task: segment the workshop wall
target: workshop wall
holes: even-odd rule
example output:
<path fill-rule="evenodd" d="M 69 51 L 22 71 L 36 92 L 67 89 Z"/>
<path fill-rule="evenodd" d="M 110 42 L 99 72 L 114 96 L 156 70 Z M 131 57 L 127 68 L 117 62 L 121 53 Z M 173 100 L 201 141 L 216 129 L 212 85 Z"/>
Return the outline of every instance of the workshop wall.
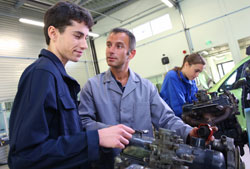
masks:
<path fill-rule="evenodd" d="M 143 77 L 147 78 L 158 75 L 165 74 L 167 69 L 171 69 L 177 65 L 181 65 L 184 55 L 181 51 L 186 50 L 189 54 L 189 49 L 182 23 L 178 10 L 174 8 L 168 8 L 159 0 L 156 1 L 144 0 L 144 4 L 139 1 L 115 13 L 111 15 L 123 21 L 120 22 L 111 18 L 104 18 L 95 25 L 93 31 L 98 33 L 101 32 L 101 37 L 95 39 L 95 42 L 100 69 L 101 72 L 107 70 L 108 67 L 105 60 L 105 48 L 107 33 L 110 30 L 114 27 L 123 27 L 130 29 L 167 13 L 169 14 L 173 25 L 173 29 L 164 32 L 141 41 L 137 42 L 137 54 L 130 64 L 131 68 Z M 238 43 L 239 39 L 250 36 L 250 22 L 248 22 L 250 10 L 250 0 L 209 0 L 185 0 L 180 2 L 181 7 L 187 28 L 190 33 L 192 43 L 193 51 L 199 51 L 219 45 L 228 44 L 233 58 L 236 63 L 240 61 L 244 52 L 240 50 Z M 169 57 L 170 63 L 166 70 L 166 66 L 162 65 L 161 60 L 163 54 Z M 207 41 L 211 41 L 211 44 L 206 44 Z M 152 8 L 148 7 L 147 5 L 151 6 Z M 146 16 L 141 18 L 142 15 Z M 149 9 L 146 12 L 145 9 Z"/>
<path fill-rule="evenodd" d="M 43 14 L 41 13 L 29 10 L 14 10 L 12 6 L 8 6 L 7 4 L 1 3 L 0 8 L 0 75 L 1 79 L 0 88 L 0 102 L 5 101 L 13 100 L 15 96 L 19 79 L 24 69 L 38 58 L 39 53 L 42 48 L 47 48 L 43 32 L 43 28 L 31 25 L 23 24 L 18 21 L 20 17 L 43 21 Z M 78 63 L 74 63 L 72 62 L 66 65 L 66 69 L 70 75 L 74 77 L 78 81 L 82 87 L 89 77 L 95 76 L 95 70 L 93 64 L 92 55 L 90 50 L 86 50 L 83 55 L 84 55 Z"/>

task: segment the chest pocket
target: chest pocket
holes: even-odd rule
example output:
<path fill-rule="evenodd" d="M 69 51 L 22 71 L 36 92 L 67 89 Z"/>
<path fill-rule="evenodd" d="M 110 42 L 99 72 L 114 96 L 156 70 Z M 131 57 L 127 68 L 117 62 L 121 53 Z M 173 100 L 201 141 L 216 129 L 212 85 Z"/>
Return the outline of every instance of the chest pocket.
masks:
<path fill-rule="evenodd" d="M 61 119 L 60 117 L 60 122 L 62 127 L 60 128 L 64 128 L 64 133 L 67 134 L 73 134 L 79 132 L 81 129 L 80 124 L 79 117 L 76 105 L 71 97 L 72 96 L 62 95 L 64 96 L 59 96 L 60 104 L 61 104 L 60 109 L 59 108 Z"/>
<path fill-rule="evenodd" d="M 74 109 L 76 108 L 76 104 L 74 103 L 72 98 L 70 96 L 62 95 L 64 96 L 60 96 L 60 100 L 63 106 L 63 108 L 67 110 Z"/>

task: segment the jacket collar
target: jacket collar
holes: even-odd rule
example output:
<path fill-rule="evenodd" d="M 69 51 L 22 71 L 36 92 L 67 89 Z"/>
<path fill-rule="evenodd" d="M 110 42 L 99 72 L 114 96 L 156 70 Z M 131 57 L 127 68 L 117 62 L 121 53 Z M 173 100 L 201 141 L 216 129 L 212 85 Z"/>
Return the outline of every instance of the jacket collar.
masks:
<path fill-rule="evenodd" d="M 124 93 L 122 93 L 122 92 L 115 80 L 112 76 L 110 68 L 109 70 L 105 72 L 104 79 L 104 84 L 106 83 L 110 83 L 109 88 L 109 89 L 121 94 L 123 99 L 125 97 L 130 93 L 136 88 L 137 84 L 140 80 L 139 79 L 134 72 L 130 70 L 130 67 L 129 69 L 129 77 L 127 83 L 125 87 Z"/>
<path fill-rule="evenodd" d="M 116 80 L 112 77 L 111 70 L 109 69 L 105 72 L 104 79 L 104 83 L 110 82 L 110 81 L 114 80 L 114 81 Z M 129 70 L 129 77 L 128 81 L 130 81 L 130 80 L 135 82 L 139 82 L 139 79 L 133 71 L 131 71 L 130 67 Z"/>
<path fill-rule="evenodd" d="M 48 50 L 44 49 L 42 49 L 40 53 L 39 58 L 44 57 L 45 57 L 52 61 L 55 65 L 59 71 L 62 76 L 62 77 L 64 80 L 69 86 L 73 84 L 77 94 L 80 90 L 80 86 L 77 81 L 73 78 L 71 77 L 67 74 L 64 66 L 57 56 Z"/>
<path fill-rule="evenodd" d="M 64 79 L 65 78 L 69 79 L 75 81 L 77 81 L 71 77 L 67 74 L 64 66 L 57 56 L 53 53 L 48 50 L 44 49 L 42 49 L 40 53 L 39 58 L 41 57 L 45 57 L 51 60 L 56 66 L 60 72 Z"/>
<path fill-rule="evenodd" d="M 180 75 L 183 82 L 188 84 L 191 85 L 193 84 L 193 80 L 190 80 L 185 77 L 181 71 L 180 70 Z"/>

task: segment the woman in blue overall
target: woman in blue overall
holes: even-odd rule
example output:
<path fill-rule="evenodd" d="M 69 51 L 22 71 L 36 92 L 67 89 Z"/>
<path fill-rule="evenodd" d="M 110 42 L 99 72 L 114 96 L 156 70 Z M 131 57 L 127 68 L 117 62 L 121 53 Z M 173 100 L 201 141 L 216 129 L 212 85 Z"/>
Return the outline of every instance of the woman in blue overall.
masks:
<path fill-rule="evenodd" d="M 172 109 L 175 112 L 176 116 L 181 117 L 182 113 L 182 108 L 183 104 L 187 103 L 191 103 L 195 100 L 197 100 L 195 96 L 198 90 L 194 79 L 199 75 L 199 73 L 203 71 L 205 64 L 205 59 L 197 53 L 192 53 L 194 54 L 186 55 L 184 58 L 183 63 L 181 67 L 176 67 L 168 72 L 165 77 L 160 93 L 160 94 L 163 99 Z"/>

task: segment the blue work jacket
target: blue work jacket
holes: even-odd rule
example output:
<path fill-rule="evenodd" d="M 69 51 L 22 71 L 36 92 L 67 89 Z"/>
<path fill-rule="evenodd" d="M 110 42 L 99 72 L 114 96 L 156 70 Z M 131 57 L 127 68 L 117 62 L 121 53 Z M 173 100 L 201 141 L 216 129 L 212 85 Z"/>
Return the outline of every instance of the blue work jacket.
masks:
<path fill-rule="evenodd" d="M 189 80 L 185 77 L 184 76 L 182 72 L 180 72 L 180 78 L 177 71 L 173 70 L 170 70 L 166 75 L 163 83 L 161 88 L 160 95 L 166 103 L 170 106 L 177 116 L 181 117 L 182 113 L 182 106 L 186 103 L 191 103 L 196 100 L 195 94 L 196 94 L 198 90 L 196 85 L 195 80 Z"/>
<path fill-rule="evenodd" d="M 54 54 L 47 50 L 43 49 L 40 54 L 38 59 L 25 70 L 20 79 L 17 92 L 10 117 L 10 149 L 8 162 L 10 169 L 82 169 L 88 168 L 90 161 L 98 159 L 99 153 L 99 140 L 97 131 L 93 131 L 83 132 L 80 122 L 77 106 L 77 94 L 80 89 L 79 84 L 67 74 L 63 65 L 59 59 Z"/>
<path fill-rule="evenodd" d="M 173 112 L 165 102 L 160 97 L 156 88 L 149 80 L 141 78 L 140 76 L 129 69 L 129 77 L 123 93 L 116 81 L 112 76 L 110 70 L 100 74 L 88 80 L 88 81 L 83 88 L 80 95 L 80 100 L 79 111 L 83 125 L 88 130 L 98 129 L 117 124 L 124 124 L 136 130 L 149 130 L 148 136 L 153 136 L 153 125 L 157 130 L 159 127 L 173 130 L 185 140 L 187 136 L 192 128 L 188 125 L 183 123 L 181 119 L 175 116 Z"/>

